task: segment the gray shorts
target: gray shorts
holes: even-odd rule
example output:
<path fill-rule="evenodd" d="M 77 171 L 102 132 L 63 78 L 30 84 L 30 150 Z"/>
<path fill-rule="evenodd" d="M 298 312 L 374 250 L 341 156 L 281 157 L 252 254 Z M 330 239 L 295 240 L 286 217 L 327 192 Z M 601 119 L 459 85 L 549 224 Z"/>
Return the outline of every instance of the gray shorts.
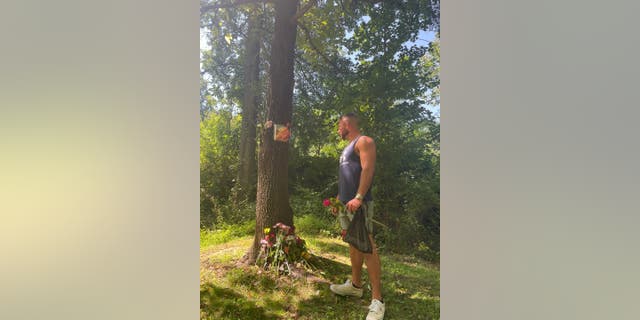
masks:
<path fill-rule="evenodd" d="M 361 205 L 364 211 L 365 215 L 365 220 L 366 228 L 369 233 L 373 233 L 373 220 L 372 222 L 374 212 L 373 207 L 373 201 L 364 201 Z M 345 211 L 338 213 L 338 220 L 342 229 L 347 231 L 350 221 L 353 219 L 354 213 Z"/>

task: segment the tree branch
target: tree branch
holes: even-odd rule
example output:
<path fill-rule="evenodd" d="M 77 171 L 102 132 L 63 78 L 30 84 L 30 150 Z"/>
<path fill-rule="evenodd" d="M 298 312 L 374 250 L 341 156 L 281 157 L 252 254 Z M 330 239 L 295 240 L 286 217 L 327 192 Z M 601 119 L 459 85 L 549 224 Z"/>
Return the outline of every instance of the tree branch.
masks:
<path fill-rule="evenodd" d="M 294 23 L 309 10 L 315 5 L 317 4 L 317 0 L 308 0 L 306 4 L 301 8 L 298 11 L 292 18 L 292 23 Z"/>
<path fill-rule="evenodd" d="M 311 34 L 308 28 L 303 24 L 298 22 L 297 24 L 302 28 L 304 32 L 309 43 L 314 51 L 320 56 L 335 69 L 336 72 L 340 73 L 340 69 L 335 63 L 335 62 L 328 58 L 315 44 L 312 39 Z"/>
<path fill-rule="evenodd" d="M 201 14 L 204 14 L 209 11 L 222 8 L 228 8 L 237 6 L 245 4 L 270 2 L 273 0 L 236 0 L 232 2 L 222 3 L 217 3 L 205 5 L 201 5 L 201 9 L 200 10 Z"/>

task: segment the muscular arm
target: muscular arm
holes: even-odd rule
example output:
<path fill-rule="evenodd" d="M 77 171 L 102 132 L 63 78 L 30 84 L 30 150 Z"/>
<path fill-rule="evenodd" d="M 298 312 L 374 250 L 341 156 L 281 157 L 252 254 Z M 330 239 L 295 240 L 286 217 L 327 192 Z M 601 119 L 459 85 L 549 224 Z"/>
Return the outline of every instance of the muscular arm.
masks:
<path fill-rule="evenodd" d="M 357 192 L 363 196 L 365 195 L 371 186 L 373 178 L 374 171 L 376 159 L 376 148 L 373 139 L 369 137 L 363 136 L 357 141 L 356 148 L 359 154 L 362 170 L 358 190 Z"/>

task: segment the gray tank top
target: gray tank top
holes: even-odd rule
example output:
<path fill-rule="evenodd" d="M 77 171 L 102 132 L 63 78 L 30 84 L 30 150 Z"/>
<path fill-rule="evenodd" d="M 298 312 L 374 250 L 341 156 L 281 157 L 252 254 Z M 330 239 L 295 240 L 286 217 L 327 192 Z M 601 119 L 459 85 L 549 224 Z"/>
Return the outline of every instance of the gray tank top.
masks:
<path fill-rule="evenodd" d="M 338 183 L 339 191 L 339 199 L 345 204 L 356 196 L 360 180 L 362 170 L 360 158 L 354 149 L 355 145 L 360 137 L 359 135 L 344 149 L 340 157 L 339 174 L 339 179 Z M 371 201 L 373 200 L 371 192 L 371 187 L 364 196 L 364 201 Z"/>

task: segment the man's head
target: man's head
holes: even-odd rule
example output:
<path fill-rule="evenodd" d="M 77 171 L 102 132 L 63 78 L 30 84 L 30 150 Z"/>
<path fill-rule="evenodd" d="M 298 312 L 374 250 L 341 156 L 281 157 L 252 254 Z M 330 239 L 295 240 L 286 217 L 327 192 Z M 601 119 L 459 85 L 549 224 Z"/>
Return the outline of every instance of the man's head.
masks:
<path fill-rule="evenodd" d="M 358 118 L 356 114 L 352 113 L 346 113 L 340 117 L 338 125 L 338 132 L 342 139 L 347 139 L 351 133 L 359 133 L 359 127 Z"/>

